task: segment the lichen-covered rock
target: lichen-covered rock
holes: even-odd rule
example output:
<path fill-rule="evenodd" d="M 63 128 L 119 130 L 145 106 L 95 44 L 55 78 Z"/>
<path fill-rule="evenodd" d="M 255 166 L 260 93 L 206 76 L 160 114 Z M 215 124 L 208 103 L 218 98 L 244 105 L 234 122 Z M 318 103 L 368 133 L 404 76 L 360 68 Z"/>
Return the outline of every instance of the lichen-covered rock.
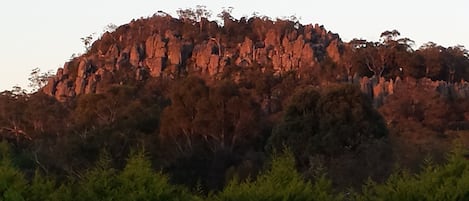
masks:
<path fill-rule="evenodd" d="M 86 59 L 82 59 L 79 64 L 78 67 L 77 76 L 80 77 L 84 77 L 85 75 L 87 65 L 88 61 Z"/>
<path fill-rule="evenodd" d="M 244 41 L 240 44 L 239 45 L 239 52 L 238 57 L 235 62 L 236 65 L 238 66 L 245 67 L 250 66 L 255 58 L 254 54 L 254 44 L 252 40 L 250 38 L 246 37 L 245 37 Z"/>
<path fill-rule="evenodd" d="M 280 72 L 282 72 L 283 68 L 282 62 L 282 58 L 280 54 L 278 54 L 278 50 L 274 50 L 276 51 L 272 51 L 272 56 L 269 57 L 272 59 L 272 65 L 275 73 L 278 74 Z"/>
<path fill-rule="evenodd" d="M 96 84 L 96 89 L 95 93 L 100 94 L 98 93 L 103 93 L 106 91 L 107 87 L 111 85 L 113 82 L 113 73 L 105 69 L 101 68 L 102 69 L 98 69 L 98 70 L 96 73 L 97 78 L 99 78 L 97 83 Z"/>
<path fill-rule="evenodd" d="M 303 49 L 305 45 L 305 41 L 303 37 L 303 35 L 300 35 L 293 44 L 292 49 L 292 53 L 295 57 L 299 59 L 303 56 L 302 53 Z"/>
<path fill-rule="evenodd" d="M 240 45 L 239 49 L 240 55 L 238 56 L 243 57 L 248 57 L 252 56 L 254 44 L 252 40 L 248 37 L 245 37 L 244 42 Z"/>
<path fill-rule="evenodd" d="M 216 44 L 212 41 L 208 41 L 206 44 L 202 44 L 198 45 L 194 48 L 193 54 L 193 58 L 196 62 L 196 70 L 201 70 L 202 73 L 206 73 L 210 74 L 218 71 L 219 61 L 219 56 L 216 54 L 218 53 Z M 213 58 L 212 59 L 212 55 L 217 57 L 218 61 L 215 61 L 215 57 Z"/>
<path fill-rule="evenodd" d="M 208 72 L 210 76 L 212 76 L 216 75 L 219 71 L 220 61 L 220 57 L 217 55 L 212 54 L 210 57 L 209 63 L 208 66 Z"/>
<path fill-rule="evenodd" d="M 121 54 L 117 61 L 116 66 L 116 70 L 124 69 L 130 65 L 131 65 L 130 62 L 130 57 L 129 53 L 127 49 L 125 49 Z"/>
<path fill-rule="evenodd" d="M 59 82 L 57 83 L 55 96 L 58 101 L 64 102 L 68 100 L 70 98 L 75 96 L 76 95 L 74 90 L 73 89 L 73 81 L 71 80 L 64 80 L 66 81 Z"/>
<path fill-rule="evenodd" d="M 134 45 L 131 49 L 130 47 L 129 63 L 133 66 L 136 67 L 141 66 L 142 63 L 141 63 L 145 57 L 145 47 L 144 45 L 139 43 L 139 44 Z"/>
<path fill-rule="evenodd" d="M 150 75 L 153 77 L 158 77 L 160 76 L 163 69 L 165 65 L 165 58 L 157 57 L 155 58 L 147 58 L 145 61 L 146 66 L 148 67 L 150 71 Z"/>
<path fill-rule="evenodd" d="M 78 95 L 83 94 L 85 92 L 87 81 L 82 77 L 77 77 L 75 81 L 75 94 Z"/>
<path fill-rule="evenodd" d="M 63 74 L 64 76 L 68 76 L 70 73 L 70 65 L 69 67 L 70 63 L 69 62 L 65 62 L 63 68 Z"/>
<path fill-rule="evenodd" d="M 105 55 L 105 57 L 117 58 L 118 57 L 120 52 L 119 48 L 117 44 L 112 44 L 114 45 L 111 45 Z"/>
<path fill-rule="evenodd" d="M 99 75 L 94 74 L 90 76 L 87 80 L 87 82 L 84 93 L 87 94 L 89 94 L 96 93 L 96 89 L 97 83 L 99 80 Z"/>
<path fill-rule="evenodd" d="M 391 80 L 389 80 L 387 87 L 387 93 L 390 95 L 394 94 L 394 82 L 391 78 Z"/>
<path fill-rule="evenodd" d="M 301 54 L 300 65 L 299 63 L 300 68 L 311 68 L 315 65 L 316 61 L 316 57 L 313 48 L 310 43 L 308 43 L 303 46 L 303 51 L 302 49 Z"/>
<path fill-rule="evenodd" d="M 270 29 L 267 33 L 264 42 L 266 47 L 278 47 L 280 44 L 280 38 L 275 31 L 276 30 Z"/>
<path fill-rule="evenodd" d="M 48 79 L 47 85 L 42 88 L 42 92 L 48 95 L 52 95 L 51 96 L 55 95 L 56 91 L 57 85 L 58 82 L 57 82 L 55 77 L 52 77 Z"/>
<path fill-rule="evenodd" d="M 330 42 L 331 43 L 327 46 L 326 50 L 328 55 L 334 62 L 339 63 L 341 59 L 340 45 L 342 45 L 339 43 L 341 43 L 339 39 L 335 39 Z"/>
<path fill-rule="evenodd" d="M 168 64 L 176 65 L 178 66 L 182 64 L 182 42 L 180 39 L 173 37 L 171 38 L 170 38 L 167 44 L 168 49 L 167 52 L 168 60 Z"/>
<path fill-rule="evenodd" d="M 146 53 L 147 51 L 146 57 L 149 58 L 162 58 L 166 57 L 166 42 L 162 40 L 161 36 L 158 34 L 151 36 L 146 40 L 145 45 Z"/>

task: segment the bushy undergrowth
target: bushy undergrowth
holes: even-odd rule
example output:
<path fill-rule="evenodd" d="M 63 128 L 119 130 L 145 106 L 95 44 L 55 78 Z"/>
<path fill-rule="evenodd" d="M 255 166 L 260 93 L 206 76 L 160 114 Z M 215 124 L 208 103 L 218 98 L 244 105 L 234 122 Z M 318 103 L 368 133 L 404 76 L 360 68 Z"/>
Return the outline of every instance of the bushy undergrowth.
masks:
<path fill-rule="evenodd" d="M 427 161 L 419 174 L 412 174 L 404 170 L 397 171 L 383 183 L 376 183 L 371 180 L 364 185 L 360 192 L 350 193 L 335 192 L 330 182 L 324 175 L 316 178 L 314 182 L 306 181 L 296 169 L 294 156 L 289 150 L 281 154 L 274 154 L 268 167 L 256 177 L 242 181 L 234 179 L 219 192 L 212 192 L 206 195 L 190 191 L 184 187 L 170 184 L 168 176 L 152 169 L 151 164 L 147 157 L 141 152 L 134 153 L 129 156 L 126 166 L 121 170 L 111 168 L 108 154 L 103 154 L 93 168 L 88 170 L 81 174 L 71 175 L 66 180 L 58 180 L 43 174 L 38 171 L 32 176 L 28 176 L 17 168 L 12 161 L 7 143 L 0 143 L 0 200 L 9 201 L 34 201 L 101 200 L 182 200 L 186 201 L 195 200 L 226 201 L 250 200 L 255 201 L 284 201 L 288 200 L 297 201 L 325 201 L 342 200 L 371 201 L 378 200 L 386 201 L 425 200 L 429 201 L 438 200 L 469 200 L 469 163 L 462 149 L 456 149 L 448 155 L 447 163 L 440 165 L 435 165 Z"/>
<path fill-rule="evenodd" d="M 374 200 L 391 201 L 397 200 L 402 201 L 420 200 L 431 201 L 469 200 L 469 162 L 462 149 L 456 148 L 448 157 L 447 163 L 443 165 L 434 165 L 428 161 L 423 167 L 421 172 L 415 175 L 403 170 L 396 172 L 388 178 L 386 182 L 382 184 L 378 184 L 371 181 L 364 185 L 361 193 L 355 194 L 355 200 L 361 200 L 370 201 Z"/>

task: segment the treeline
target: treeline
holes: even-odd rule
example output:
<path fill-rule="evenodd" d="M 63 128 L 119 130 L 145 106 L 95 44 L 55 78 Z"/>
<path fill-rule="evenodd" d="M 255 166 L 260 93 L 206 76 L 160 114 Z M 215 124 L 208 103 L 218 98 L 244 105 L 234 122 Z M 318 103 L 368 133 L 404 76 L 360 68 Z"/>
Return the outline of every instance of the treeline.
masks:
<path fill-rule="evenodd" d="M 358 191 L 337 192 L 333 188 L 324 171 L 319 171 L 312 182 L 305 180 L 295 167 L 295 160 L 293 154 L 289 151 L 279 154 L 274 154 L 266 167 L 259 175 L 244 179 L 234 178 L 221 190 L 217 192 L 203 193 L 197 188 L 191 189 L 181 186 L 171 184 L 167 176 L 160 171 L 154 171 L 150 161 L 144 152 L 132 152 L 128 158 L 123 169 L 111 168 L 109 156 L 104 151 L 98 161 L 93 167 L 78 175 L 70 175 L 65 179 L 59 180 L 38 170 L 31 176 L 26 175 L 15 166 L 10 154 L 8 144 L 4 142 L 0 144 L 0 199 L 7 201 L 17 201 L 22 200 L 29 201 L 58 200 L 62 201 L 73 200 L 204 200 L 264 200 L 329 201 L 354 200 L 358 201 L 373 200 L 430 200 L 469 200 L 469 161 L 464 158 L 463 150 L 459 149 L 447 156 L 447 162 L 443 165 L 433 165 L 429 159 L 418 174 L 412 174 L 404 170 L 397 170 L 382 184 L 378 184 L 370 180 Z"/>
<path fill-rule="evenodd" d="M 361 39 L 355 39 L 345 44 L 342 61 L 340 62 L 346 72 L 352 73 L 356 73 L 362 76 L 371 76 L 391 78 L 399 77 L 428 78 L 435 80 L 442 80 L 451 83 L 469 80 L 469 67 L 468 50 L 463 46 L 459 45 L 451 47 L 444 47 L 433 42 L 429 42 L 416 49 L 413 48 L 415 42 L 410 39 L 403 36 L 396 30 L 386 31 L 382 33 L 380 42 L 368 41 Z"/>

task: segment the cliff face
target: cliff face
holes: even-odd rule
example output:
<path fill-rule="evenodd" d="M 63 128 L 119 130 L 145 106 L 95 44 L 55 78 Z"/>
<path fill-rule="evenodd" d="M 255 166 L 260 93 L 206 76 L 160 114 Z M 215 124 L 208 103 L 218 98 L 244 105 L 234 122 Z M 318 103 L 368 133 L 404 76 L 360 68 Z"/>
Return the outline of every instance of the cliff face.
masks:
<path fill-rule="evenodd" d="M 223 72 L 232 68 L 258 68 L 263 71 L 270 70 L 279 75 L 292 70 L 299 72 L 315 68 L 320 61 L 329 58 L 337 63 L 341 57 L 342 42 L 338 35 L 327 31 L 320 25 L 302 25 L 289 21 L 278 20 L 273 21 L 256 18 L 236 20 L 231 21 L 223 27 L 218 26 L 215 22 L 208 22 L 204 23 L 201 30 L 195 23 L 187 22 L 167 16 L 154 16 L 147 19 L 140 19 L 119 27 L 115 32 L 103 34 L 101 38 L 95 42 L 89 52 L 66 63 L 63 67 L 58 69 L 55 77 L 51 78 L 48 84 L 43 90 L 46 94 L 54 96 L 61 101 L 82 94 L 102 92 L 109 84 L 127 82 L 131 80 L 141 81 L 151 76 L 163 79 L 171 79 L 182 75 L 196 73 L 208 79 L 217 79 Z"/>

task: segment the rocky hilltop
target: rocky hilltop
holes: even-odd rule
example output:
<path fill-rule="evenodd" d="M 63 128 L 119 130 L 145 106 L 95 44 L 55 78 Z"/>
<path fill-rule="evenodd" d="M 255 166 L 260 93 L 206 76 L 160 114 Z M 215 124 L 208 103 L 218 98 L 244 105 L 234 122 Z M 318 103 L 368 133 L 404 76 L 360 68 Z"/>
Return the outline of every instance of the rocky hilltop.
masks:
<path fill-rule="evenodd" d="M 316 67 L 319 62 L 326 59 L 336 62 L 340 61 L 343 44 L 338 35 L 326 30 L 323 26 L 307 24 L 303 25 L 287 20 L 280 20 L 272 21 L 255 17 L 248 19 L 233 20 L 225 21 L 225 26 L 220 26 L 215 22 L 205 21 L 202 26 L 166 15 L 156 15 L 146 19 L 135 20 L 128 24 L 120 26 L 113 33 L 105 32 L 100 39 L 95 41 L 88 52 L 65 63 L 63 67 L 58 69 L 56 76 L 50 79 L 47 86 L 42 90 L 47 94 L 54 96 L 59 100 L 63 101 L 81 94 L 96 93 L 102 92 L 109 84 L 127 82 L 131 80 L 141 81 L 151 77 L 170 79 L 189 74 L 197 74 L 210 79 L 216 79 L 220 77 L 226 72 L 234 68 L 257 68 L 263 71 L 270 71 L 277 75 L 290 71 L 306 72 Z"/>
<path fill-rule="evenodd" d="M 469 85 L 465 80 L 469 78 L 466 68 L 467 59 L 457 55 L 464 54 L 464 50 L 457 47 L 445 48 L 430 44 L 416 51 L 409 49 L 406 38 L 395 38 L 400 34 L 396 31 L 382 33 L 384 43 L 376 43 L 359 40 L 343 43 L 338 34 L 327 31 L 323 26 L 310 24 L 306 25 L 287 19 L 278 19 L 274 21 L 265 17 L 256 17 L 236 19 L 229 17 L 224 19 L 224 25 L 202 18 L 199 22 L 160 13 L 148 18 L 142 18 L 121 26 L 112 32 L 106 32 L 90 47 L 88 52 L 65 63 L 49 81 L 43 92 L 54 97 L 60 101 L 65 101 L 80 94 L 101 93 L 114 84 L 126 84 L 145 81 L 150 78 L 165 79 L 173 79 L 190 75 L 197 75 L 209 81 L 228 77 L 236 81 L 246 69 L 271 73 L 277 77 L 292 71 L 299 78 L 306 80 L 316 80 L 320 77 L 332 77 L 333 82 L 347 82 L 359 85 L 362 91 L 373 99 L 375 107 L 381 106 L 387 97 L 399 89 L 399 84 L 416 86 L 415 82 L 422 83 L 421 90 L 437 91 L 445 98 L 469 98 Z M 312 84 L 319 85 L 325 84 L 323 80 Z M 436 51 L 440 51 L 439 55 L 431 55 Z"/>
<path fill-rule="evenodd" d="M 152 160 L 148 165 L 169 174 L 171 182 L 188 186 L 199 193 L 200 186 L 208 193 L 223 189 L 234 177 L 243 180 L 255 176 L 277 150 L 290 149 L 304 180 L 315 179 L 319 169 L 327 171 L 338 190 L 359 187 L 371 178 L 376 181 L 386 181 L 397 163 L 410 170 L 420 170 L 425 156 L 441 161 L 456 139 L 469 148 L 469 51 L 460 46 L 446 48 L 430 42 L 414 51 L 409 38 L 401 37 L 397 30 L 382 32 L 379 42 L 356 39 L 343 43 L 339 36 L 318 25 L 302 25 L 292 18 L 272 20 L 266 16 L 235 19 L 223 12 L 223 24 L 198 17 L 190 18 L 195 11 L 189 10 L 189 19 L 181 9 L 179 19 L 160 12 L 153 16 L 136 20 L 105 33 L 90 46 L 86 46 L 87 52 L 66 62 L 48 82 L 41 93 L 26 94 L 10 91 L 0 92 L 0 136 L 22 151 L 15 151 L 27 170 L 24 175 L 31 175 L 38 169 L 57 178 L 73 177 L 73 181 L 81 181 L 91 167 L 104 165 L 97 157 L 103 152 L 109 151 L 109 166 L 118 171 L 125 166 L 126 156 L 136 150 L 148 150 Z M 39 82 L 46 76 L 38 74 Z M 105 153 L 103 162 L 108 161 Z"/>

